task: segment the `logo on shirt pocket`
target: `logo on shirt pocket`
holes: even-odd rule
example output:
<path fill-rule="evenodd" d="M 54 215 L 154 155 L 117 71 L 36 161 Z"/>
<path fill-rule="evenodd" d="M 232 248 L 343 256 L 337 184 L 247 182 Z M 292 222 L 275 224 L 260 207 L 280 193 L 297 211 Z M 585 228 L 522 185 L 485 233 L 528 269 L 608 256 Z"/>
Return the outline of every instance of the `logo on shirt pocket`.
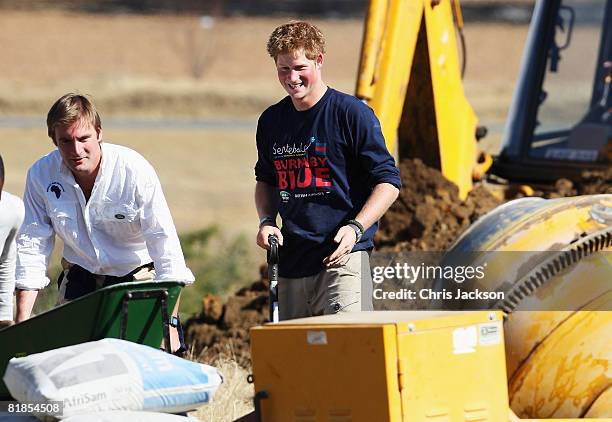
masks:
<path fill-rule="evenodd" d="M 100 215 L 97 224 L 99 229 L 118 239 L 130 239 L 137 236 L 141 233 L 138 210 L 130 205 L 104 202 L 103 207 L 100 211 Z"/>

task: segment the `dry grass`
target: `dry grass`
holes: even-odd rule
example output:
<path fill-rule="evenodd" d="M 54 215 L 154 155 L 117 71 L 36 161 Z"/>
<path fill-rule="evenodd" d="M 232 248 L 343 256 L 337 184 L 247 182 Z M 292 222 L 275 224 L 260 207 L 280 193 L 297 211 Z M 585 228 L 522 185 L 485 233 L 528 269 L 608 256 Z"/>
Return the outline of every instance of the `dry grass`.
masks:
<path fill-rule="evenodd" d="M 53 100 L 67 91 L 74 90 L 91 94 L 101 103 L 104 114 L 135 114 L 153 116 L 184 115 L 205 117 L 242 115 L 257 116 L 265 106 L 285 95 L 276 80 L 273 64 L 265 51 L 266 38 L 275 26 L 286 21 L 287 17 L 261 18 L 218 18 L 210 29 L 200 29 L 197 17 L 183 16 L 93 15 L 53 11 L 4 11 L 0 16 L 0 43 L 4 46 L 2 76 L 0 83 L 0 112 L 44 114 Z M 526 26 L 474 23 L 465 28 L 468 46 L 467 93 L 478 114 L 503 118 L 517 72 L 526 31 Z M 325 79 L 331 86 L 350 92 L 354 90 L 363 28 L 362 20 L 314 20 L 326 35 L 328 53 L 324 70 Z M 201 60 L 202 78 L 194 78 L 193 66 Z M 494 101 L 490 102 L 491 90 L 495 92 Z M 25 33 L 22 28 L 37 28 Z M 494 113 L 488 112 L 492 102 Z"/>
<path fill-rule="evenodd" d="M 223 383 L 217 391 L 212 403 L 201 407 L 190 415 L 204 422 L 232 422 L 253 411 L 253 405 L 254 389 L 253 385 L 247 382 L 248 371 L 238 365 L 232 355 L 231 349 L 227 354 L 218 357 L 216 361 L 212 363 L 221 373 L 223 377 Z M 192 360 L 198 361 L 197 357 L 192 355 L 187 357 Z"/>
<path fill-rule="evenodd" d="M 267 36 L 276 25 L 285 22 L 286 18 L 219 18 L 211 29 L 199 29 L 197 17 L 181 16 L 94 15 L 51 11 L 4 11 L 0 16 L 0 43 L 4 45 L 2 77 L 0 84 L 0 111 L 24 113 L 29 111 L 39 113 L 46 111 L 53 99 L 70 90 L 79 90 L 102 100 L 110 98 L 126 98 L 134 104 L 115 103 L 106 113 L 126 112 L 147 113 L 152 106 L 155 114 L 228 115 L 233 115 L 237 112 L 255 114 L 261 111 L 261 101 L 249 107 L 252 98 L 270 103 L 284 94 L 276 82 L 273 63 L 265 51 Z M 328 34 L 329 51 L 334 51 L 325 65 L 329 84 L 344 90 L 353 90 L 360 45 L 356 42 L 347 45 L 346 39 L 360 40 L 361 21 L 317 21 Z M 146 97 L 168 92 L 177 97 L 198 95 L 201 100 L 186 110 L 178 104 L 168 104 L 163 108 Z M 194 60 L 205 59 L 201 79 L 195 79 L 193 72 Z M 37 30 L 24 33 L 23 28 L 33 28 Z"/>

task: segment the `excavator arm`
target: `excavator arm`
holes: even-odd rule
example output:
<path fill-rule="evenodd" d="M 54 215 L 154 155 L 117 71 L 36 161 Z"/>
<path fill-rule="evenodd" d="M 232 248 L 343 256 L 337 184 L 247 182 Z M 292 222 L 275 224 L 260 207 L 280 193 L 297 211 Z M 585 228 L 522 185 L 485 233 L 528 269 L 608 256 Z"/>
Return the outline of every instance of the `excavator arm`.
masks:
<path fill-rule="evenodd" d="M 477 147 L 476 143 L 477 121 L 475 113 L 464 95 L 451 1 L 444 0 L 395 1 L 372 0 L 369 6 L 364 33 L 356 95 L 372 107 L 381 122 L 382 128 L 389 150 L 400 160 L 404 158 L 419 158 L 427 165 L 441 170 L 443 175 L 458 186 L 460 197 L 464 198 L 472 187 L 472 173 L 477 164 Z"/>

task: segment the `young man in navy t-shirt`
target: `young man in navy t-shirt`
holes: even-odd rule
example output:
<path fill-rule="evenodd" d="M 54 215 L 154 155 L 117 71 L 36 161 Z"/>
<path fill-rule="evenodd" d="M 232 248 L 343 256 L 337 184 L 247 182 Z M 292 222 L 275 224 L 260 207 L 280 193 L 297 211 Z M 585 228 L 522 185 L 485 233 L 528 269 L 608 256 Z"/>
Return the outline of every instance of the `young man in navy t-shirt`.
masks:
<path fill-rule="evenodd" d="M 279 81 L 289 95 L 263 113 L 258 122 L 255 202 L 260 221 L 256 244 L 269 249 L 268 236 L 273 233 L 279 237 L 279 319 L 287 319 L 347 311 L 371 310 L 371 280 L 369 257 L 378 220 L 398 196 L 400 185 L 399 172 L 385 145 L 379 122 L 371 109 L 354 97 L 337 91 L 327 86 L 322 79 L 321 70 L 324 62 L 325 42 L 322 34 L 315 26 L 305 22 L 291 22 L 274 29 L 266 49 L 275 62 Z M 276 225 L 277 213 L 282 217 L 282 231 Z"/>

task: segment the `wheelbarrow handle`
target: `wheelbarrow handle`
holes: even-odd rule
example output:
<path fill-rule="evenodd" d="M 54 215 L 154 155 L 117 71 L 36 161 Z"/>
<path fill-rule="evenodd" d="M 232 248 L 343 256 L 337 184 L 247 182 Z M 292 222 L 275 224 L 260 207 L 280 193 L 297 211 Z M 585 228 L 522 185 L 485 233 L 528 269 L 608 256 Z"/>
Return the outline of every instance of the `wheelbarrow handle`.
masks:
<path fill-rule="evenodd" d="M 269 312 L 271 322 L 279 322 L 278 309 L 278 271 L 279 255 L 278 251 L 279 245 L 277 235 L 270 234 L 268 238 L 270 249 L 268 252 L 268 272 L 270 283 L 269 292 L 270 298 L 269 297 L 270 314 Z"/>

